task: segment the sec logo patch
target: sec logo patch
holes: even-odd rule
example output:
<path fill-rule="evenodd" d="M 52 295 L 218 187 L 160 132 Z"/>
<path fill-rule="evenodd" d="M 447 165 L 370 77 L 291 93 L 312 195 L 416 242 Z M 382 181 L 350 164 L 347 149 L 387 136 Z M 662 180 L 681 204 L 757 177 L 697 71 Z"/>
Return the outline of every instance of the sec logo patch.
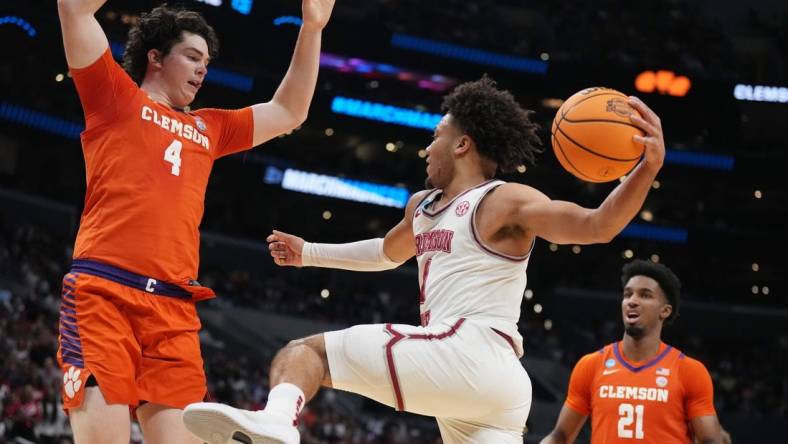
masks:
<path fill-rule="evenodd" d="M 470 205 L 468 201 L 462 201 L 456 206 L 455 210 L 456 216 L 460 217 L 464 216 L 468 211 L 470 207 Z"/>

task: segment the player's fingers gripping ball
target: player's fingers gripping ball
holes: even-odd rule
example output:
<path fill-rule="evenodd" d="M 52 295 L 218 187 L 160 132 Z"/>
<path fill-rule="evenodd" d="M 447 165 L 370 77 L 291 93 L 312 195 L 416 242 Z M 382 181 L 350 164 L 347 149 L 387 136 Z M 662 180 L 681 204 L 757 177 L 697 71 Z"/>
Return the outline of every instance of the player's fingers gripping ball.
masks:
<path fill-rule="evenodd" d="M 626 174 L 639 162 L 644 151 L 644 144 L 636 141 L 634 136 L 644 136 L 644 132 L 632 122 L 631 115 L 639 116 L 638 111 L 630 105 L 628 96 L 616 90 L 600 87 L 583 89 L 567 99 L 559 109 L 553 121 L 551 132 L 551 140 L 554 152 L 560 163 L 564 168 L 579 179 L 590 182 L 607 182 L 617 179 Z"/>

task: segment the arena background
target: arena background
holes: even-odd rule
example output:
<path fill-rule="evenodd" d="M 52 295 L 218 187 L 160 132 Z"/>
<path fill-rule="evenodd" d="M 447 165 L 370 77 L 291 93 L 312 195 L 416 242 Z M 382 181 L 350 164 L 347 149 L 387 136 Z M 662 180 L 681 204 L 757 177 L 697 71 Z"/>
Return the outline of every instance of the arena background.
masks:
<path fill-rule="evenodd" d="M 584 247 L 537 242 L 528 271 L 529 282 L 522 308 L 521 330 L 527 343 L 524 363 L 534 383 L 534 400 L 526 442 L 538 442 L 552 427 L 564 397 L 570 369 L 581 355 L 621 337 L 619 268 L 633 257 L 663 262 L 675 270 L 684 283 L 682 315 L 665 333 L 665 340 L 705 363 L 713 376 L 718 417 L 737 443 L 785 442 L 788 410 L 788 243 L 785 133 L 788 120 L 788 4 L 780 1 L 647 1 L 339 0 L 324 37 L 322 67 L 309 118 L 301 128 L 262 147 L 217 162 L 207 194 L 202 233 L 201 283 L 214 287 L 221 298 L 201 305 L 204 350 L 211 391 L 217 399 L 247 408 L 259 408 L 266 402 L 268 365 L 276 348 L 295 336 L 354 324 L 387 321 L 418 323 L 415 262 L 391 272 L 368 274 L 309 269 L 278 269 L 270 263 L 264 239 L 273 227 L 313 240 L 342 242 L 383 235 L 401 216 L 401 201 L 422 186 L 425 174 L 423 157 L 443 94 L 455 84 L 489 74 L 537 114 L 546 146 L 537 163 L 505 179 L 531 184 L 553 197 L 595 207 L 615 184 L 583 184 L 559 167 L 549 146 L 549 125 L 561 100 L 584 87 L 602 85 L 640 96 L 662 117 L 668 151 L 666 163 L 639 217 L 610 244 Z M 4 52 L 0 67 L 0 442 L 69 443 L 70 432 L 58 404 L 60 373 L 54 364 L 60 279 L 67 269 L 84 196 L 85 174 L 78 136 L 82 126 L 82 110 L 65 65 L 55 0 L 27 0 L 0 4 L 0 40 Z M 269 99 L 288 65 L 299 24 L 300 0 L 205 0 L 180 3 L 203 12 L 221 37 L 222 49 L 194 106 L 238 107 Z M 433 419 L 395 413 L 389 408 L 338 392 L 324 391 L 303 415 L 303 443 L 440 443 Z M 97 14 L 119 58 L 130 22 L 160 2 L 110 0 Z M 586 429 L 578 442 L 589 441 Z"/>

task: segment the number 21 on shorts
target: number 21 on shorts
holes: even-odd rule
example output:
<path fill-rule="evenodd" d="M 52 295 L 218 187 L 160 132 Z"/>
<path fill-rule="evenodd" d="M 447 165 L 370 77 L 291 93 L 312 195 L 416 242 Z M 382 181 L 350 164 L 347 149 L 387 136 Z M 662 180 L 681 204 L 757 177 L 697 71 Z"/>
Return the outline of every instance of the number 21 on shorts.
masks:
<path fill-rule="evenodd" d="M 644 439 L 643 423 L 644 409 L 644 405 L 634 405 L 626 403 L 619 404 L 619 406 L 618 437 L 621 438 L 625 438 Z M 634 421 L 634 431 L 632 427 Z"/>
<path fill-rule="evenodd" d="M 172 164 L 171 170 L 171 174 L 175 176 L 179 176 L 180 172 L 181 162 L 181 158 L 182 142 L 178 140 L 174 140 L 165 150 L 164 155 L 164 161 L 168 162 Z"/>

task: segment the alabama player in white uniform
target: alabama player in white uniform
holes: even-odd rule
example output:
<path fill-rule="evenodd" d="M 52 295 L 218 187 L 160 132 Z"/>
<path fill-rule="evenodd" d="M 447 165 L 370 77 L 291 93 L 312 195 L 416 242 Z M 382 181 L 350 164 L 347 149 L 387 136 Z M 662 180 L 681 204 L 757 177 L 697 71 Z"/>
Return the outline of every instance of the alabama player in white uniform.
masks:
<path fill-rule="evenodd" d="M 185 426 L 209 444 L 242 443 L 299 443 L 296 419 L 305 402 L 313 397 L 321 385 L 357 393 L 400 410 L 437 417 L 444 444 L 522 443 L 525 424 L 531 406 L 531 383 L 519 360 L 523 353 L 522 338 L 517 329 L 529 255 L 537 236 L 559 244 L 584 244 L 610 242 L 639 211 L 664 160 L 664 144 L 660 121 L 652 111 L 636 97 L 628 102 L 636 111 L 630 119 L 646 133 L 634 139 L 645 145 L 644 159 L 597 209 L 587 209 L 566 201 L 551 200 L 533 187 L 493 180 L 497 171 L 510 171 L 526 160 L 532 161 L 539 144 L 536 126 L 508 92 L 499 90 L 488 77 L 458 86 L 443 102 L 444 115 L 427 150 L 428 189 L 411 196 L 403 219 L 382 238 L 343 244 L 314 244 L 292 235 L 276 231 L 267 238 L 275 263 L 284 266 L 319 266 L 361 271 L 376 271 L 394 268 L 416 255 L 419 268 L 421 325 L 378 324 L 357 326 L 292 341 L 275 356 L 270 373 L 272 389 L 265 409 L 254 413 L 211 402 L 188 405 L 184 413 Z"/>

